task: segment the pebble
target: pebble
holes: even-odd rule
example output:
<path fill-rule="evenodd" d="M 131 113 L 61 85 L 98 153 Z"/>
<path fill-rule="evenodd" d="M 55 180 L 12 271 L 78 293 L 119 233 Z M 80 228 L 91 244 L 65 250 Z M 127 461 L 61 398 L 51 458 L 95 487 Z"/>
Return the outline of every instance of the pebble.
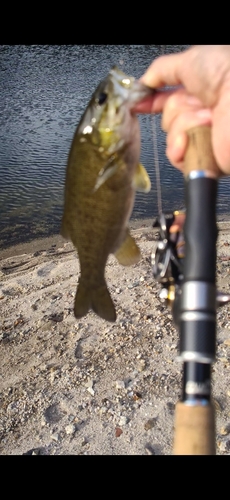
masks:
<path fill-rule="evenodd" d="M 92 388 L 91 389 L 93 388 L 94 380 L 92 379 L 88 379 L 86 383 L 85 382 L 85 386 L 88 388 Z"/>
<path fill-rule="evenodd" d="M 115 435 L 116 437 L 120 437 L 120 436 L 123 432 L 121 428 L 117 427 L 116 427 L 115 431 Z"/>
<path fill-rule="evenodd" d="M 102 406 L 99 411 L 100 415 L 105 415 L 103 414 L 107 413 L 108 409 L 107 407 L 103 406 Z"/>
<path fill-rule="evenodd" d="M 124 389 L 125 389 L 125 382 L 121 380 L 117 380 L 116 383 L 116 388 L 117 390 Z"/>
<path fill-rule="evenodd" d="M 221 413 L 222 409 L 222 406 L 219 401 L 215 398 L 213 398 L 213 401 L 214 407 L 217 413 Z"/>
<path fill-rule="evenodd" d="M 95 392 L 93 388 L 94 380 L 92 379 L 88 379 L 88 380 L 85 384 L 86 388 L 87 386 L 87 390 L 93 397 L 95 394 Z"/>
<path fill-rule="evenodd" d="M 139 282 L 135 282 L 133 283 L 128 285 L 128 289 L 132 289 L 133 288 L 139 286 Z"/>
<path fill-rule="evenodd" d="M 122 426 L 126 425 L 129 421 L 128 417 L 124 416 L 121 416 L 120 420 L 119 421 L 119 425 Z"/>
<path fill-rule="evenodd" d="M 155 455 L 155 452 L 153 448 L 150 444 L 147 444 L 145 447 L 145 449 L 148 455 Z"/>
<path fill-rule="evenodd" d="M 220 433 L 222 435 L 228 435 L 230 432 L 230 424 L 227 424 L 227 425 L 221 428 Z"/>
<path fill-rule="evenodd" d="M 146 431 L 151 429 L 155 426 L 156 422 L 156 418 L 152 418 L 148 420 L 144 425 L 144 427 Z"/>
<path fill-rule="evenodd" d="M 228 438 L 227 440 L 219 441 L 218 443 L 218 447 L 220 451 L 229 451 L 230 449 L 230 441 Z"/>
<path fill-rule="evenodd" d="M 145 370 L 146 366 L 146 364 L 145 360 L 141 359 L 137 364 L 137 368 L 140 373 L 142 371 Z"/>
<path fill-rule="evenodd" d="M 34 448 L 34 449 L 29 450 L 26 452 L 21 455 L 41 455 L 42 449 L 38 448 Z"/>
<path fill-rule="evenodd" d="M 67 435 L 74 435 L 77 429 L 75 424 L 70 424 L 65 427 L 65 431 Z"/>
<path fill-rule="evenodd" d="M 56 442 L 60 441 L 59 440 L 59 434 L 57 433 L 53 433 L 55 434 L 51 434 L 51 439 Z"/>
<path fill-rule="evenodd" d="M 224 363 L 228 363 L 228 359 L 225 357 L 219 357 L 218 359 L 219 361 Z"/>
<path fill-rule="evenodd" d="M 41 423 L 42 428 L 43 427 L 46 426 L 47 422 L 44 416 L 42 416 Z"/>

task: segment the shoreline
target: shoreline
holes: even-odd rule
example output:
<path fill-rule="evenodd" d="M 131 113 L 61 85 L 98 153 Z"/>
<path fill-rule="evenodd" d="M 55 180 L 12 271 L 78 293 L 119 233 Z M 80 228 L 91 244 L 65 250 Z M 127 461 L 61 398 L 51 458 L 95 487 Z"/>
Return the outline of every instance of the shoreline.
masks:
<path fill-rule="evenodd" d="M 59 234 L 54 234 L 47 237 L 35 238 L 31 241 L 10 246 L 6 248 L 2 249 L 0 247 L 0 261 L 10 257 L 12 257 L 30 253 L 31 254 L 38 251 L 45 251 L 52 247 L 57 249 L 63 246 L 67 241 Z M 156 230 L 152 226 L 154 219 L 154 217 L 150 218 L 140 219 L 131 219 L 129 225 L 131 231 L 139 230 L 141 229 L 156 232 Z M 230 229 L 230 215 L 222 216 L 217 217 L 217 221 L 218 229 Z"/>
<path fill-rule="evenodd" d="M 6 258 L 21 255 L 27 253 L 33 253 L 37 251 L 45 251 L 54 246 L 57 248 L 62 247 L 64 243 L 68 242 L 59 234 L 54 234 L 47 237 L 40 238 L 36 238 L 31 241 L 10 246 L 6 248 L 2 249 L 0 247 L 0 261 Z M 134 219 L 130 221 L 129 226 L 131 230 L 146 228 L 151 229 L 154 218 L 138 219 Z"/>

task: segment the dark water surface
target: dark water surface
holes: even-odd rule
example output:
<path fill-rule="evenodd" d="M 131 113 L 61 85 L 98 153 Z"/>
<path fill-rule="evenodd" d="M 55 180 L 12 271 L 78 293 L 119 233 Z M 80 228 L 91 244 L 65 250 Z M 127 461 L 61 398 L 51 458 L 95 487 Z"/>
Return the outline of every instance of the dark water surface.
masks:
<path fill-rule="evenodd" d="M 21 242 L 25 242 L 37 237 L 48 236 L 59 232 L 63 206 L 63 191 L 67 158 L 74 131 L 93 91 L 101 79 L 105 77 L 111 66 L 115 64 L 119 66 L 127 73 L 136 77 L 140 77 L 152 60 L 164 50 L 165 53 L 178 52 L 189 46 L 138 46 L 79 46 L 0 46 L 0 53 L 0 241 L 0 249 Z M 132 217 L 137 218 L 154 217 L 157 213 L 157 202 L 153 145 L 152 116 L 140 116 L 142 143 L 141 160 L 150 174 L 152 189 L 148 195 L 138 193 Z M 165 136 L 160 127 L 160 117 L 155 117 L 156 123 L 162 190 L 163 211 L 182 208 L 184 191 L 182 175 L 171 166 L 165 156 Z M 221 181 L 219 186 L 218 213 L 230 214 L 229 178 Z"/>

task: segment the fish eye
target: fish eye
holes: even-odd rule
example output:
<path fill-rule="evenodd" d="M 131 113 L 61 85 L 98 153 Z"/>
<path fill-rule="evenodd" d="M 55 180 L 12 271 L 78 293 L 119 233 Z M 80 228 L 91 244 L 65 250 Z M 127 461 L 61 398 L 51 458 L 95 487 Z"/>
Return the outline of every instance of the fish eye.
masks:
<path fill-rule="evenodd" d="M 97 100 L 98 104 L 100 105 L 104 104 L 107 99 L 107 94 L 105 92 L 101 92 Z"/>

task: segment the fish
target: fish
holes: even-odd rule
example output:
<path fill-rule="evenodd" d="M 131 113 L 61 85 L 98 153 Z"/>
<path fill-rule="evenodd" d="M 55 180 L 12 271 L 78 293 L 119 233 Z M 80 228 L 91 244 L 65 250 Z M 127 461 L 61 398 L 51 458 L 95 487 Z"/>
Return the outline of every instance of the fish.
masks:
<path fill-rule="evenodd" d="M 147 87 L 133 77 L 128 76 L 115 66 L 99 84 L 94 92 L 76 129 L 70 150 L 67 163 L 64 198 L 64 209 L 61 227 L 61 234 L 66 239 L 71 240 L 77 251 L 80 264 L 80 272 L 74 306 L 74 315 L 78 319 L 84 316 L 91 310 L 104 320 L 112 322 L 116 321 L 116 310 L 105 280 L 105 269 L 109 255 L 114 254 L 120 264 L 126 266 L 137 263 L 141 257 L 140 250 L 130 233 L 128 225 L 133 208 L 136 191 L 149 192 L 151 188 L 150 178 L 144 167 L 139 163 L 140 151 L 140 129 L 138 117 L 131 111 L 135 104 L 152 93 L 153 89 Z"/>

